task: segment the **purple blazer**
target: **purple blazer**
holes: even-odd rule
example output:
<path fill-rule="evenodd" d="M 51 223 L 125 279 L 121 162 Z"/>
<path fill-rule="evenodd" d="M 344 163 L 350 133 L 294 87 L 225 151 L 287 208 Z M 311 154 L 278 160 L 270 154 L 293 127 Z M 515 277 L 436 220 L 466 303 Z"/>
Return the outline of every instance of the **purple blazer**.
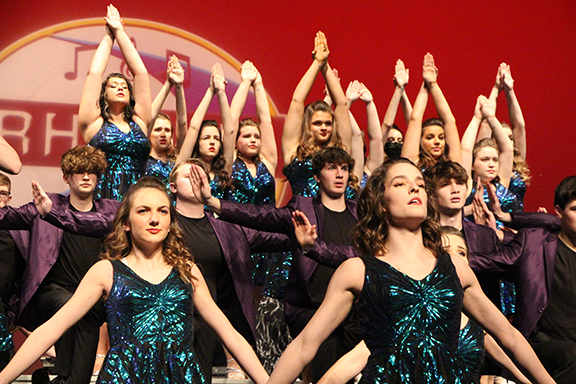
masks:
<path fill-rule="evenodd" d="M 30 233 L 28 254 L 24 256 L 27 262 L 23 277 L 20 301 L 17 317 L 19 317 L 37 289 L 57 260 L 64 231 L 51 224 L 48 220 L 52 213 L 56 215 L 62 212 L 70 211 L 69 197 L 58 194 L 48 193 L 53 203 L 52 212 L 43 220 L 39 215 L 33 202 L 27 204 L 17 208 L 7 206 L 0 209 L 0 229 L 19 230 L 26 230 Z M 106 199 L 94 200 L 96 212 L 114 217 L 119 202 Z M 67 230 L 71 232 L 91 236 L 100 237 L 90 231 L 74 231 L 74 225 L 70 225 Z"/>
<path fill-rule="evenodd" d="M 470 259 L 471 268 L 491 272 L 499 276 L 508 277 L 512 276 L 515 283 L 517 296 L 516 309 L 513 324 L 526 338 L 530 336 L 548 304 L 554 273 L 554 266 L 560 228 L 560 220 L 553 215 L 538 213 L 517 212 L 512 214 L 513 222 L 510 226 L 520 230 L 509 243 L 499 245 L 492 251 L 483 250 L 475 257 Z"/>
<path fill-rule="evenodd" d="M 291 322 L 295 320 L 296 315 L 307 309 L 317 309 L 317 305 L 313 303 L 307 288 L 308 282 L 319 263 L 336 269 L 344 261 L 349 258 L 358 256 L 356 249 L 350 246 L 338 246 L 323 242 L 324 232 L 325 209 L 319 198 L 305 197 L 295 195 L 284 208 L 277 208 L 271 205 L 258 206 L 249 204 L 242 204 L 221 200 L 222 211 L 219 218 L 240 225 L 258 230 L 284 233 L 292 239 L 292 248 L 293 260 L 285 294 L 285 313 L 287 321 Z M 292 213 L 296 210 L 303 212 L 308 218 L 311 224 L 316 226 L 318 238 L 312 249 L 304 256 L 295 237 L 292 221 Z M 356 219 L 356 200 L 346 200 L 347 207 Z"/>

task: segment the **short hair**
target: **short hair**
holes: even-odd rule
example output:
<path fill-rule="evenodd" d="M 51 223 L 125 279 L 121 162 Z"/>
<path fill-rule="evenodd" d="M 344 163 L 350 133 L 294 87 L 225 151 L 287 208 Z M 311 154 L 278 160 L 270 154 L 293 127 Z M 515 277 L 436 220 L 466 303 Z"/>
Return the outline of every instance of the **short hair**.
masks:
<path fill-rule="evenodd" d="M 449 182 L 450 180 L 454 180 L 459 183 L 467 184 L 468 180 L 468 176 L 466 171 L 463 166 L 458 163 L 451 161 L 447 161 L 443 162 L 439 162 L 429 168 L 427 168 L 424 174 L 434 188 L 438 188 L 440 186 L 445 182 Z"/>
<path fill-rule="evenodd" d="M 10 194 L 11 190 L 11 180 L 5 175 L 1 173 L 0 174 L 0 186 L 6 186 L 8 187 L 8 191 Z"/>
<path fill-rule="evenodd" d="M 567 204 L 576 199 L 576 176 L 569 176 L 561 181 L 558 185 L 555 190 L 554 205 L 559 207 L 563 211 Z"/>
<path fill-rule="evenodd" d="M 317 152 L 312 159 L 312 169 L 313 175 L 318 176 L 324 167 L 326 163 L 343 164 L 347 164 L 349 168 L 350 173 L 352 173 L 355 164 L 355 160 L 344 150 L 340 148 L 334 147 L 325 147 Z"/>
<path fill-rule="evenodd" d="M 95 174 L 100 177 L 107 167 L 106 156 L 102 151 L 89 145 L 84 145 L 71 148 L 64 153 L 61 158 L 60 165 L 63 175 L 70 175 L 80 173 L 88 173 Z"/>

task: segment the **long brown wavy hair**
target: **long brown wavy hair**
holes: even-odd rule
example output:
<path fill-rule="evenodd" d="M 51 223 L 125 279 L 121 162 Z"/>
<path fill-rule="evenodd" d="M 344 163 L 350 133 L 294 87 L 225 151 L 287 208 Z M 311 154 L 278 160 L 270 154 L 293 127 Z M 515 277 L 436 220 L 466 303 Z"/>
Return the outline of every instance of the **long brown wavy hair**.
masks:
<path fill-rule="evenodd" d="M 312 157 L 316 152 L 324 147 L 334 147 L 346 149 L 341 140 L 334 117 L 334 113 L 328 104 L 323 101 L 316 101 L 309 104 L 305 109 L 303 117 L 299 143 L 294 157 L 303 160 Z M 314 113 L 319 111 L 326 112 L 331 115 L 333 126 L 332 134 L 329 141 L 323 145 L 319 145 L 316 143 L 311 131 L 311 121 Z"/>
<path fill-rule="evenodd" d="M 427 169 L 427 168 L 431 167 L 437 163 L 440 162 L 448 161 L 449 147 L 447 143 L 445 142 L 444 152 L 438 159 L 434 159 L 424 148 L 421 140 L 420 144 L 419 159 L 417 165 L 421 168 Z M 421 137 L 423 137 L 425 128 L 431 126 L 440 126 L 444 131 L 444 123 L 442 119 L 436 118 L 429 118 L 422 123 L 422 132 Z"/>
<path fill-rule="evenodd" d="M 113 230 L 106 238 L 104 242 L 104 250 L 101 256 L 102 259 L 111 260 L 118 260 L 127 256 L 131 251 L 133 246 L 130 234 L 124 230 L 124 226 L 129 223 L 129 217 L 130 211 L 133 205 L 134 196 L 137 191 L 147 188 L 158 190 L 165 194 L 169 201 L 165 184 L 155 177 L 146 176 L 138 180 L 137 183 L 131 186 L 128 192 L 124 197 L 116 214 L 113 224 Z M 170 230 L 167 235 L 162 244 L 162 252 L 164 260 L 167 264 L 177 269 L 182 279 L 186 282 L 194 285 L 191 270 L 194 264 L 193 257 L 187 249 L 184 243 L 182 232 L 177 223 L 175 207 L 169 203 L 170 211 Z"/>
<path fill-rule="evenodd" d="M 411 161 L 405 158 L 393 158 L 386 161 L 372 173 L 360 195 L 357 205 L 358 222 L 353 233 L 354 240 L 361 253 L 367 256 L 375 256 L 380 253 L 386 253 L 386 244 L 388 240 L 388 214 L 385 210 L 386 204 L 384 198 L 386 189 L 385 184 L 388 172 L 394 165 L 403 163 L 411 165 L 418 169 Z M 443 252 L 441 237 L 441 229 L 432 191 L 426 182 L 426 192 L 428 196 L 427 211 L 427 216 L 421 225 L 422 234 L 424 246 L 436 255 Z"/>
<path fill-rule="evenodd" d="M 192 154 L 192 158 L 197 158 L 201 159 L 199 144 L 201 135 L 204 128 L 210 126 L 216 127 L 220 136 L 220 145 L 218 153 L 209 166 L 209 169 L 213 172 L 215 177 L 218 177 L 219 184 L 222 189 L 226 190 L 232 188 L 232 183 L 230 177 L 226 171 L 226 161 L 222 151 L 224 151 L 222 137 L 222 131 L 215 120 L 204 120 L 201 125 L 195 145 Z"/>

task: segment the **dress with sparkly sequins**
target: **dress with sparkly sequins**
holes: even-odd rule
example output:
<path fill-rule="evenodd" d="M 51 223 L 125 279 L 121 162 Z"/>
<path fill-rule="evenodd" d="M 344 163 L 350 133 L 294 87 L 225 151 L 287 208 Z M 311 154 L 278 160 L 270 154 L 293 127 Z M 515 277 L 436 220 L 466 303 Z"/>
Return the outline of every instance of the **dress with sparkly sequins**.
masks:
<path fill-rule="evenodd" d="M 101 150 L 105 153 L 108 165 L 106 170 L 102 175 L 94 193 L 94 198 L 107 198 L 120 201 L 130 186 L 136 182 L 143 174 L 150 150 L 150 144 L 146 135 L 138 125 L 133 121 L 130 122 L 130 131 L 126 134 L 109 121 L 104 121 L 103 126 L 90 141 L 89 145 L 93 146 Z"/>
<path fill-rule="evenodd" d="M 509 187 L 509 191 L 515 195 L 518 201 L 519 206 L 518 210 L 523 212 L 523 204 L 527 186 L 525 181 L 521 178 L 520 174 L 516 171 L 514 171 L 511 179 Z"/>
<path fill-rule="evenodd" d="M 464 328 L 460 330 L 460 337 L 458 349 L 458 354 L 462 367 L 462 379 L 461 383 L 479 383 L 482 363 L 484 358 L 484 330 L 470 319 L 469 320 Z"/>
<path fill-rule="evenodd" d="M 8 321 L 2 310 L 0 312 L 0 352 L 7 351 L 14 347 L 12 337 L 8 327 Z M 4 305 L 0 299 L 0 306 Z"/>
<path fill-rule="evenodd" d="M 299 195 L 305 197 L 317 197 L 319 186 L 313 175 L 311 158 L 307 158 L 302 161 L 296 158 L 293 159 L 291 163 L 285 166 L 283 170 L 284 175 L 287 177 L 294 195 Z M 353 199 L 358 197 L 358 192 L 349 186 L 346 188 L 345 195 L 346 199 Z"/>
<path fill-rule="evenodd" d="M 175 163 L 171 161 L 164 162 L 158 159 L 149 156 L 146 163 L 144 175 L 147 176 L 153 176 L 158 178 L 167 185 L 167 189 L 169 190 L 169 175 L 173 168 Z"/>
<path fill-rule="evenodd" d="M 192 287 L 183 281 L 175 268 L 160 284 L 153 284 L 143 279 L 121 261 L 112 261 L 114 272 L 112 286 L 106 304 L 106 308 L 110 346 L 98 378 L 97 383 L 153 383 L 157 384 L 180 383 L 204 384 L 205 380 L 201 372 L 193 346 L 194 332 L 193 322 L 194 318 L 194 307 L 191 295 Z"/>
<path fill-rule="evenodd" d="M 463 295 L 461 285 L 449 255 L 443 253 L 437 256 L 436 266 L 430 274 L 421 280 L 415 280 L 397 270 L 387 263 L 374 257 L 362 257 L 365 267 L 365 276 L 363 288 L 355 305 L 355 309 L 364 341 L 371 353 L 366 366 L 362 373 L 361 383 L 393 383 L 416 384 L 460 383 L 461 372 L 458 351 L 461 311 Z"/>

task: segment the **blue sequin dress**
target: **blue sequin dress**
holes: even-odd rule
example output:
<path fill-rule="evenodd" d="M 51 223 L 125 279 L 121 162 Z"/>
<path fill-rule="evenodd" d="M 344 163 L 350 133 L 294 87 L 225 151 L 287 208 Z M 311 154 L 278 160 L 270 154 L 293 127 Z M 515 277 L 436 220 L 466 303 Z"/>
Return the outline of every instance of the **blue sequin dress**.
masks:
<path fill-rule="evenodd" d="M 8 326 L 8 322 L 6 317 L 2 311 L 0 311 L 0 352 L 7 351 L 14 348 L 12 336 L 9 330 Z M 1 301 L 0 299 L 0 305 L 3 305 Z"/>
<path fill-rule="evenodd" d="M 253 282 L 254 286 L 263 285 L 262 296 L 256 312 L 256 348 L 257 354 L 267 372 L 271 373 L 281 355 L 292 340 L 284 316 L 284 306 L 282 302 L 291 264 L 292 256 L 291 252 L 277 252 L 273 253 L 252 254 L 253 268 Z M 234 187 L 231 193 L 231 200 L 240 203 L 248 203 L 257 205 L 270 204 L 275 204 L 275 179 L 264 163 L 258 162 L 255 178 L 251 173 L 242 159 L 238 158 L 234 161 L 231 178 Z"/>
<path fill-rule="evenodd" d="M 319 186 L 313 176 L 312 166 L 312 162 L 311 158 L 307 158 L 302 161 L 296 158 L 294 158 L 291 163 L 285 166 L 283 170 L 284 175 L 286 176 L 290 184 L 293 194 L 308 197 L 316 197 L 319 190 Z M 353 199 L 358 197 L 358 192 L 349 186 L 346 188 L 345 195 L 346 199 Z"/>
<path fill-rule="evenodd" d="M 469 319 L 465 327 L 460 330 L 458 350 L 458 354 L 462 367 L 462 383 L 479 383 L 482 363 L 484 358 L 484 330 L 474 322 Z"/>
<path fill-rule="evenodd" d="M 130 186 L 136 182 L 143 174 L 150 150 L 150 144 L 146 135 L 138 125 L 133 121 L 129 122 L 130 130 L 127 134 L 123 132 L 111 122 L 105 120 L 102 127 L 90 141 L 89 145 L 93 146 L 101 150 L 106 154 L 106 158 L 108 165 L 107 169 L 101 177 L 98 185 L 94 191 L 94 198 L 108 198 L 120 201 Z"/>
<path fill-rule="evenodd" d="M 171 161 L 164 162 L 160 160 L 153 157 L 149 156 L 146 163 L 144 175 L 147 176 L 153 176 L 158 178 L 167 185 L 167 189 L 169 190 L 169 175 L 173 168 L 175 163 Z"/>
<path fill-rule="evenodd" d="M 420 384 L 459 383 L 461 375 L 461 364 L 458 358 L 458 348 L 463 291 L 455 269 L 448 255 L 444 253 L 437 256 L 436 266 L 430 274 L 421 280 L 415 280 L 397 270 L 387 263 L 374 257 L 362 257 L 365 267 L 365 276 L 364 285 L 354 309 L 358 319 L 362 336 L 371 354 L 362 375 L 360 383 L 387 383 Z"/>
<path fill-rule="evenodd" d="M 193 346 L 194 332 L 194 307 L 191 295 L 192 287 L 183 281 L 175 268 L 160 284 L 152 284 L 140 277 L 120 260 L 111 261 L 114 271 L 112 286 L 106 304 L 107 320 L 111 347 L 106 356 L 98 378 L 97 384 L 114 383 L 187 383 L 204 384 L 205 380 L 201 372 Z"/>
<path fill-rule="evenodd" d="M 524 211 L 523 206 L 524 198 L 526 191 L 527 187 L 525 182 L 520 176 L 517 171 L 514 171 L 511 179 L 509 187 L 509 191 L 515 195 L 518 201 L 518 211 Z"/>

